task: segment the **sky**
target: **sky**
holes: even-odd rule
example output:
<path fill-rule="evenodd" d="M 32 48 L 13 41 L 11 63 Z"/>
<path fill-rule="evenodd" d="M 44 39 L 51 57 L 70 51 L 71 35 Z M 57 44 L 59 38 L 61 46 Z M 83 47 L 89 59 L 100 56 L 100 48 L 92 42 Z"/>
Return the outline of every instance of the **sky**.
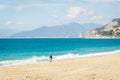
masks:
<path fill-rule="evenodd" d="M 112 19 L 120 17 L 120 0 L 0 0 L 0 29 L 4 29 L 21 30 L 30 30 L 35 29 L 42 26 L 51 26 L 65 24 L 72 22 L 75 22 L 83 24 L 84 23 L 89 23 L 106 24 L 112 20 Z"/>

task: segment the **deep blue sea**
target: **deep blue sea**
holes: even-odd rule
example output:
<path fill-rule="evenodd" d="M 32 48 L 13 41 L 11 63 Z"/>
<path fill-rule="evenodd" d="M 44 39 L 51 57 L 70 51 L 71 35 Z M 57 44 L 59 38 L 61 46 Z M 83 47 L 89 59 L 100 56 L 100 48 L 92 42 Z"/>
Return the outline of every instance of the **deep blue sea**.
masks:
<path fill-rule="evenodd" d="M 49 61 L 49 55 L 53 54 L 53 61 L 61 60 L 63 59 L 78 58 L 94 56 L 108 54 L 112 54 L 120 52 L 120 39 L 84 39 L 74 38 L 70 39 L 66 38 L 56 39 L 58 38 L 54 39 L 53 38 L 51 39 L 0 39 L 0 66 L 18 65 L 23 64 L 29 64 L 45 62 Z"/>

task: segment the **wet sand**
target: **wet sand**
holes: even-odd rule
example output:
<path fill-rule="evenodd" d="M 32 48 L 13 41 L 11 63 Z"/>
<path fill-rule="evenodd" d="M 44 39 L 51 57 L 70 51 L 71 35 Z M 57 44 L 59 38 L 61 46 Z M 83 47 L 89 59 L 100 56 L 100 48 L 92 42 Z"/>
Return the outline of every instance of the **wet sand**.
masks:
<path fill-rule="evenodd" d="M 22 65 L 18 66 L 12 66 L 0 67 L 0 80 L 120 80 L 120 54 L 111 54 L 113 55 L 109 55 L 94 57 L 85 58 L 73 59 L 65 60 L 53 62 L 49 62 L 37 64 Z"/>

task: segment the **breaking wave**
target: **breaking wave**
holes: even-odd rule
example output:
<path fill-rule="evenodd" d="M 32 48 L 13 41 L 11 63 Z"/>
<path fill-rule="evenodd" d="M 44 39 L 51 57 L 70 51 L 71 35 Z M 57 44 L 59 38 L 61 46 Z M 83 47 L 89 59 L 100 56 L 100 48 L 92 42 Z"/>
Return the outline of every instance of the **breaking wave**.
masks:
<path fill-rule="evenodd" d="M 18 65 L 31 64 L 35 64 L 45 62 L 49 62 L 49 56 L 34 56 L 32 57 L 27 59 L 21 60 L 14 60 L 0 61 L 0 66 L 13 66 Z M 83 55 L 71 53 L 68 53 L 63 55 L 53 56 L 54 59 L 53 60 L 55 61 L 67 59 L 79 58 L 83 58 L 90 57 L 99 56 L 113 54 L 120 53 L 120 50 L 114 50 L 116 51 L 105 52 L 95 53 L 91 53 Z"/>

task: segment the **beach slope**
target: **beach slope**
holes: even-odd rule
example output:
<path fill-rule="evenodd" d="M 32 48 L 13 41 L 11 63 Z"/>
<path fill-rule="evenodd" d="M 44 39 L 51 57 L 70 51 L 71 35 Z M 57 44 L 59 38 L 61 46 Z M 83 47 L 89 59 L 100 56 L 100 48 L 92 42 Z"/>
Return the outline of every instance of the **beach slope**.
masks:
<path fill-rule="evenodd" d="M 50 62 L 43 63 L 39 64 L 34 64 L 26 65 L 16 66 L 0 67 L 0 80 L 120 80 L 120 54 L 114 54 L 112 55 L 100 56 L 96 57 L 84 58 L 76 59 L 64 60 L 50 63 Z"/>

